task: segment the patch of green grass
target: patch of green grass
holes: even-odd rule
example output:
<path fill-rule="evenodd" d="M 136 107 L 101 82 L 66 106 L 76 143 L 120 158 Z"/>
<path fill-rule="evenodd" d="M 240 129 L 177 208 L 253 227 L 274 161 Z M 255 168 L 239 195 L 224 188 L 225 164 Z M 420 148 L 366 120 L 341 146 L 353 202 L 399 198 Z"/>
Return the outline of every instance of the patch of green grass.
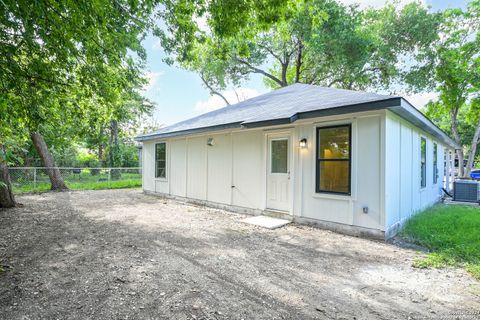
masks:
<path fill-rule="evenodd" d="M 118 180 L 112 179 L 109 184 L 108 179 L 108 175 L 104 174 L 92 175 L 89 173 L 82 172 L 81 174 L 64 177 L 65 182 L 68 188 L 72 190 L 92 190 L 111 189 L 132 188 L 141 187 L 142 183 L 141 175 L 133 173 L 122 173 Z M 33 181 L 26 183 L 12 183 L 14 193 L 19 193 L 42 192 L 49 191 L 51 186 L 47 176 L 42 176 L 37 179 L 37 184 L 34 191 Z"/>
<path fill-rule="evenodd" d="M 406 224 L 403 231 L 403 236 L 420 245 L 428 248 L 431 252 L 426 258 L 415 261 L 414 266 L 422 268 L 432 267 L 439 268 L 449 266 L 462 266 L 476 278 L 480 280 L 480 208 L 471 206 L 451 205 L 436 205 L 412 217 Z"/>

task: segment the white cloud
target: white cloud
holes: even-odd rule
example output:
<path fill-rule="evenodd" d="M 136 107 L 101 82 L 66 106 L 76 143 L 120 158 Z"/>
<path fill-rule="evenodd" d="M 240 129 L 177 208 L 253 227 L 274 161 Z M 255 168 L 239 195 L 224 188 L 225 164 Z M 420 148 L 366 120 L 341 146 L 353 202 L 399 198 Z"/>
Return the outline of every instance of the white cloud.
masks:
<path fill-rule="evenodd" d="M 146 72 L 145 77 L 147 78 L 148 82 L 146 85 L 144 85 L 142 89 L 146 92 L 150 90 L 154 87 L 157 82 L 159 77 L 164 73 L 162 72 Z"/>
<path fill-rule="evenodd" d="M 160 39 L 156 39 L 156 40 L 152 46 L 152 49 L 156 50 L 160 50 L 162 49 L 162 45 L 161 44 Z"/>
<path fill-rule="evenodd" d="M 233 90 L 229 90 L 222 92 L 222 95 L 232 104 L 254 97 L 259 95 L 260 93 L 258 90 L 250 88 L 240 88 Z M 195 104 L 194 109 L 196 112 L 203 113 L 215 110 L 226 106 L 225 102 L 222 98 L 217 95 L 211 95 L 208 99 L 203 101 L 199 101 Z"/>
<path fill-rule="evenodd" d="M 206 16 L 202 16 L 202 17 L 195 16 L 193 19 L 197 24 L 198 28 L 202 31 L 207 32 L 205 33 L 210 33 L 210 29 L 208 25 L 207 18 Z"/>
<path fill-rule="evenodd" d="M 420 93 L 411 95 L 404 95 L 404 98 L 409 101 L 412 105 L 416 107 L 417 109 L 422 110 L 427 103 L 432 100 L 434 100 L 438 97 L 438 93 L 434 92 L 428 92 L 424 93 Z"/>

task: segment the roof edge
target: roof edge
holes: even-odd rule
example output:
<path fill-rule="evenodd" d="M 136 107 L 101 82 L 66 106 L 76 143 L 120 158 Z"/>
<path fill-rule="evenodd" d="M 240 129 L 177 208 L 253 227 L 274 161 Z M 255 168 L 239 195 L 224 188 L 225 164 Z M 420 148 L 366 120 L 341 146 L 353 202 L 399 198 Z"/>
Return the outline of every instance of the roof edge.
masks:
<path fill-rule="evenodd" d="M 459 149 L 460 147 L 449 135 L 442 130 L 436 125 L 425 115 L 404 98 L 401 98 L 401 103 L 397 106 L 393 106 L 388 109 L 399 116 L 411 122 L 418 127 L 422 128 L 425 131 L 435 136 L 441 140 L 446 144 L 455 149 Z"/>
<path fill-rule="evenodd" d="M 161 133 L 142 135 L 136 136 L 134 139 L 135 141 L 142 142 L 159 139 L 164 138 L 169 138 L 179 136 L 187 135 L 191 134 L 208 132 L 234 128 L 241 128 L 241 122 L 236 122 L 234 123 L 226 124 L 197 128 L 177 131 L 171 132 Z"/>
<path fill-rule="evenodd" d="M 389 110 L 427 132 L 435 136 L 449 146 L 455 149 L 459 149 L 458 144 L 436 125 L 426 116 L 405 99 L 401 97 L 391 97 L 383 100 L 341 106 L 327 109 L 299 112 L 287 118 L 282 118 L 251 122 L 237 122 L 226 124 L 162 133 L 141 135 L 135 137 L 134 141 L 142 142 L 159 139 L 216 131 L 235 128 L 255 128 L 280 125 L 289 124 L 301 119 L 305 119 L 352 113 L 357 112 L 372 111 L 385 109 Z"/>
<path fill-rule="evenodd" d="M 391 97 L 383 100 L 347 105 L 327 109 L 299 112 L 288 118 L 283 118 L 253 122 L 243 122 L 242 127 L 250 128 L 265 127 L 263 126 L 278 125 L 292 123 L 300 119 L 305 119 L 336 115 L 352 113 L 385 109 L 395 104 L 401 105 L 400 104 L 401 97 Z"/>

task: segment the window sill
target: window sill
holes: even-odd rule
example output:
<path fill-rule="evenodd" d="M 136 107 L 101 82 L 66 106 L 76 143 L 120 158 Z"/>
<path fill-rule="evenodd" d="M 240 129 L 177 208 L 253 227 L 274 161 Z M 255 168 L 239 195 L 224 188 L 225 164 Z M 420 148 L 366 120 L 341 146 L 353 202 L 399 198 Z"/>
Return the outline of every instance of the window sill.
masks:
<path fill-rule="evenodd" d="M 154 178 L 155 181 L 164 182 L 168 182 L 168 179 L 164 178 Z"/>
<path fill-rule="evenodd" d="M 311 196 L 314 198 L 321 199 L 341 200 L 349 201 L 350 200 L 355 200 L 352 196 L 352 195 L 331 194 L 327 193 L 315 193 Z"/>

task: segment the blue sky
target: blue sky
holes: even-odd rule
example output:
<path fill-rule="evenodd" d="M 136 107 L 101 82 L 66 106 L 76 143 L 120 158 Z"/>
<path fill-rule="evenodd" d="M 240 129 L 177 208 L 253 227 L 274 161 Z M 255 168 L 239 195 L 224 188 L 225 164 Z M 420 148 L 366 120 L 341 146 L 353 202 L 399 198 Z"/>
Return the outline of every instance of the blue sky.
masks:
<path fill-rule="evenodd" d="M 163 62 L 164 55 L 157 39 L 152 36 L 148 36 L 143 43 L 147 51 L 148 58 L 146 70 L 150 81 L 144 92 L 145 96 L 157 104 L 151 121 L 159 125 L 169 125 L 214 109 L 223 106 L 223 102 L 219 98 L 210 96 L 208 90 L 204 88 L 201 81 L 197 75 L 174 66 L 169 66 Z M 249 81 L 237 92 L 244 98 L 251 97 L 269 91 L 264 85 L 262 77 L 254 74 Z M 433 11 L 443 10 L 450 7 L 466 7 L 468 0 L 423 0 L 426 4 L 430 6 Z M 407 99 L 420 109 L 429 100 L 435 97 L 435 93 L 426 93 L 413 96 L 406 96 Z M 363 7 L 370 6 L 379 7 L 384 4 L 386 0 L 340 0 L 347 4 L 358 3 Z M 231 100 L 235 101 L 234 91 L 230 90 L 225 93 Z M 412 2 L 409 0 L 400 0 L 401 3 Z"/>

